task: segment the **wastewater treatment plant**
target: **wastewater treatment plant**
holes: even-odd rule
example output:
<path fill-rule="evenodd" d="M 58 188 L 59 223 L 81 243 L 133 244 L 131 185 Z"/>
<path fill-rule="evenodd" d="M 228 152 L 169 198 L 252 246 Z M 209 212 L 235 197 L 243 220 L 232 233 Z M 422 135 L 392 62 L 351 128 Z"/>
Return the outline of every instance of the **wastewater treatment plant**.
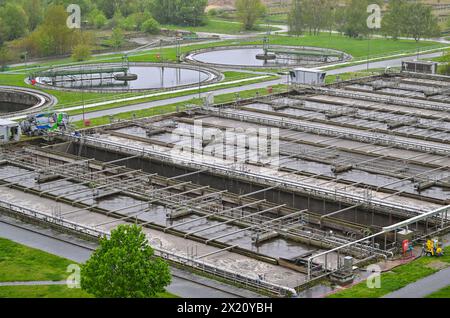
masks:
<path fill-rule="evenodd" d="M 247 30 L 238 5 L 228 11 L 225 19 L 215 6 L 197 13 L 205 16 L 205 25 L 178 25 L 158 18 L 156 6 L 143 12 L 123 13 L 122 27 L 110 27 L 118 18 L 102 10 L 101 1 L 91 1 L 96 12 L 110 22 L 99 27 L 101 18 L 89 15 L 79 28 L 62 27 L 78 45 L 46 55 L 29 44 L 44 30 L 51 36 L 44 19 L 41 28 L 15 39 L 0 41 L 0 65 L 3 51 L 10 53 L 0 72 L 0 246 L 0 298 L 138 297 L 161 298 L 402 298 L 449 297 L 450 181 L 450 83 L 448 53 L 450 42 L 445 36 L 422 35 L 419 41 L 406 34 L 397 40 L 376 35 L 379 29 L 354 36 L 340 32 L 337 22 L 321 26 L 331 31 L 315 32 L 312 26 L 296 33 L 291 17 L 296 1 L 283 5 L 265 1 L 269 14 Z M 73 12 L 61 6 L 44 5 L 45 12 L 64 13 L 64 22 Z M 121 283 L 125 286 L 119 296 L 98 286 Z M 149 286 L 156 281 L 142 264 L 146 262 L 157 271 L 161 286 Z M 133 266 L 121 266 L 145 250 L 150 252 Z M 134 249 L 132 241 L 133 231 L 139 231 L 143 244 Z M 15 6 L 0 4 L 0 28 L 6 12 Z M 158 25 L 158 31 L 150 32 L 150 22 L 139 23 L 141 15 Z M 80 276 L 67 278 L 69 268 L 80 268 Z M 371 288 L 371 279 L 375 273 L 382 283 Z M 126 28 L 126 20 L 147 26 Z M 121 244 L 106 252 L 120 238 Z M 111 273 L 104 268 L 121 268 Z"/>

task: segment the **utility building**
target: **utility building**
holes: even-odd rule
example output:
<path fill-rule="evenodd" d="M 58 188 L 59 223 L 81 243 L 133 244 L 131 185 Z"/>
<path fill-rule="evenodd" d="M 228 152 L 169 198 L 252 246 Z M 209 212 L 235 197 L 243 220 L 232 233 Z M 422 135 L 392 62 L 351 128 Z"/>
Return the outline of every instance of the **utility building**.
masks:
<path fill-rule="evenodd" d="M 0 144 L 5 143 L 16 141 L 20 141 L 21 131 L 19 123 L 13 121 L 2 119 L 0 119 Z"/>
<path fill-rule="evenodd" d="M 326 72 L 318 70 L 313 69 L 301 68 L 296 68 L 290 72 L 290 79 L 292 83 L 292 84 L 315 85 L 323 85 L 325 84 Z"/>

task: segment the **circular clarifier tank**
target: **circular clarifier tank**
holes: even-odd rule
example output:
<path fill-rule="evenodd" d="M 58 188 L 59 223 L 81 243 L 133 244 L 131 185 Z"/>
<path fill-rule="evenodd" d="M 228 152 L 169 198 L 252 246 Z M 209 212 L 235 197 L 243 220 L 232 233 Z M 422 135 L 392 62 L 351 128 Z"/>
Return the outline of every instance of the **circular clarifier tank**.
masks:
<path fill-rule="evenodd" d="M 53 97 L 49 95 L 36 90 L 14 87 L 4 86 L 0 86 L 0 115 L 6 114 L 10 114 L 19 113 L 36 110 L 53 105 L 56 101 Z"/>
<path fill-rule="evenodd" d="M 222 47 L 212 48 L 191 52 L 185 58 L 186 61 L 214 66 L 228 66 L 251 67 L 278 67 L 301 66 L 309 66 L 313 67 L 348 60 L 352 57 L 340 51 L 311 47 L 301 47 L 271 46 L 267 51 L 261 46 L 240 46 L 238 47 Z"/>
<path fill-rule="evenodd" d="M 197 85 L 200 83 L 203 85 L 220 80 L 221 74 L 209 69 L 175 64 L 150 64 L 140 63 L 127 66 L 114 64 L 88 65 L 74 67 L 60 68 L 56 68 L 39 73 L 35 75 L 36 82 L 42 86 L 50 86 L 56 89 L 75 90 L 116 91 L 140 91 L 162 89 L 186 87 Z"/>

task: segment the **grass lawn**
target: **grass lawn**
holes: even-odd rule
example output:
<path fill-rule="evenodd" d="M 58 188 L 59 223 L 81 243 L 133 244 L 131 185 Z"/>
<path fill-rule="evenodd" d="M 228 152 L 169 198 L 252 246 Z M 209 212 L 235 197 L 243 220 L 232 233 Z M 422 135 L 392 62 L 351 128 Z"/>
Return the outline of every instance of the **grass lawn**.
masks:
<path fill-rule="evenodd" d="M 94 298 L 93 296 L 84 291 L 80 289 L 71 289 L 64 285 L 41 285 L 39 286 L 0 286 L 0 298 Z M 154 298 L 178 298 L 180 297 L 167 292 L 160 293 Z"/>
<path fill-rule="evenodd" d="M 355 58 L 367 57 L 368 53 L 368 41 L 364 40 L 351 38 L 337 34 L 321 33 L 320 35 L 314 36 L 307 34 L 300 37 L 290 36 L 292 37 L 282 36 L 271 36 L 270 40 L 272 44 L 282 45 L 322 47 L 323 48 L 336 49 L 350 54 Z M 413 53 L 419 48 L 422 50 L 437 47 L 446 47 L 448 45 L 427 41 L 421 41 L 417 43 L 411 40 L 396 40 L 380 38 L 375 38 L 370 40 L 370 56 L 400 53 L 403 51 L 409 51 Z"/>
<path fill-rule="evenodd" d="M 337 79 L 338 75 L 340 79 L 342 81 L 350 80 L 356 78 L 364 77 L 369 76 L 378 75 L 384 72 L 384 69 L 369 69 L 369 71 L 350 72 L 337 75 L 327 75 L 326 80 L 326 84 L 330 84 L 334 83 Z"/>
<path fill-rule="evenodd" d="M 448 286 L 438 291 L 427 296 L 426 298 L 450 298 L 450 286 Z"/>
<path fill-rule="evenodd" d="M 65 280 L 68 274 L 66 272 L 67 266 L 75 262 L 51 254 L 16 243 L 6 239 L 0 238 L 0 282 L 29 281 L 56 281 Z"/>
<path fill-rule="evenodd" d="M 445 247 L 445 256 L 437 258 L 427 257 L 422 257 L 408 264 L 400 266 L 387 273 L 382 273 L 381 278 L 381 289 L 368 289 L 365 281 L 364 281 L 347 289 L 328 296 L 328 298 L 377 298 L 400 289 L 423 278 L 439 271 L 435 265 L 443 263 L 448 266 L 450 266 L 450 247 Z"/>

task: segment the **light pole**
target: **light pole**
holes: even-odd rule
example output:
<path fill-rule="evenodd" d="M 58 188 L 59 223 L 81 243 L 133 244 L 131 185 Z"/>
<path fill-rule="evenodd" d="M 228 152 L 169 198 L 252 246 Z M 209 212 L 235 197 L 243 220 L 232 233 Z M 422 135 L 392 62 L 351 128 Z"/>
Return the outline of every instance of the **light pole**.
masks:
<path fill-rule="evenodd" d="M 370 37 L 370 32 L 369 30 L 368 37 L 368 48 L 367 63 L 367 72 L 369 71 L 370 67 L 370 43 L 371 35 Z"/>
<path fill-rule="evenodd" d="M 201 99 L 201 73 L 200 64 L 198 67 L 198 78 L 199 82 L 198 80 L 199 87 L 198 85 L 199 91 L 198 90 L 199 95 L 199 99 Z"/>

